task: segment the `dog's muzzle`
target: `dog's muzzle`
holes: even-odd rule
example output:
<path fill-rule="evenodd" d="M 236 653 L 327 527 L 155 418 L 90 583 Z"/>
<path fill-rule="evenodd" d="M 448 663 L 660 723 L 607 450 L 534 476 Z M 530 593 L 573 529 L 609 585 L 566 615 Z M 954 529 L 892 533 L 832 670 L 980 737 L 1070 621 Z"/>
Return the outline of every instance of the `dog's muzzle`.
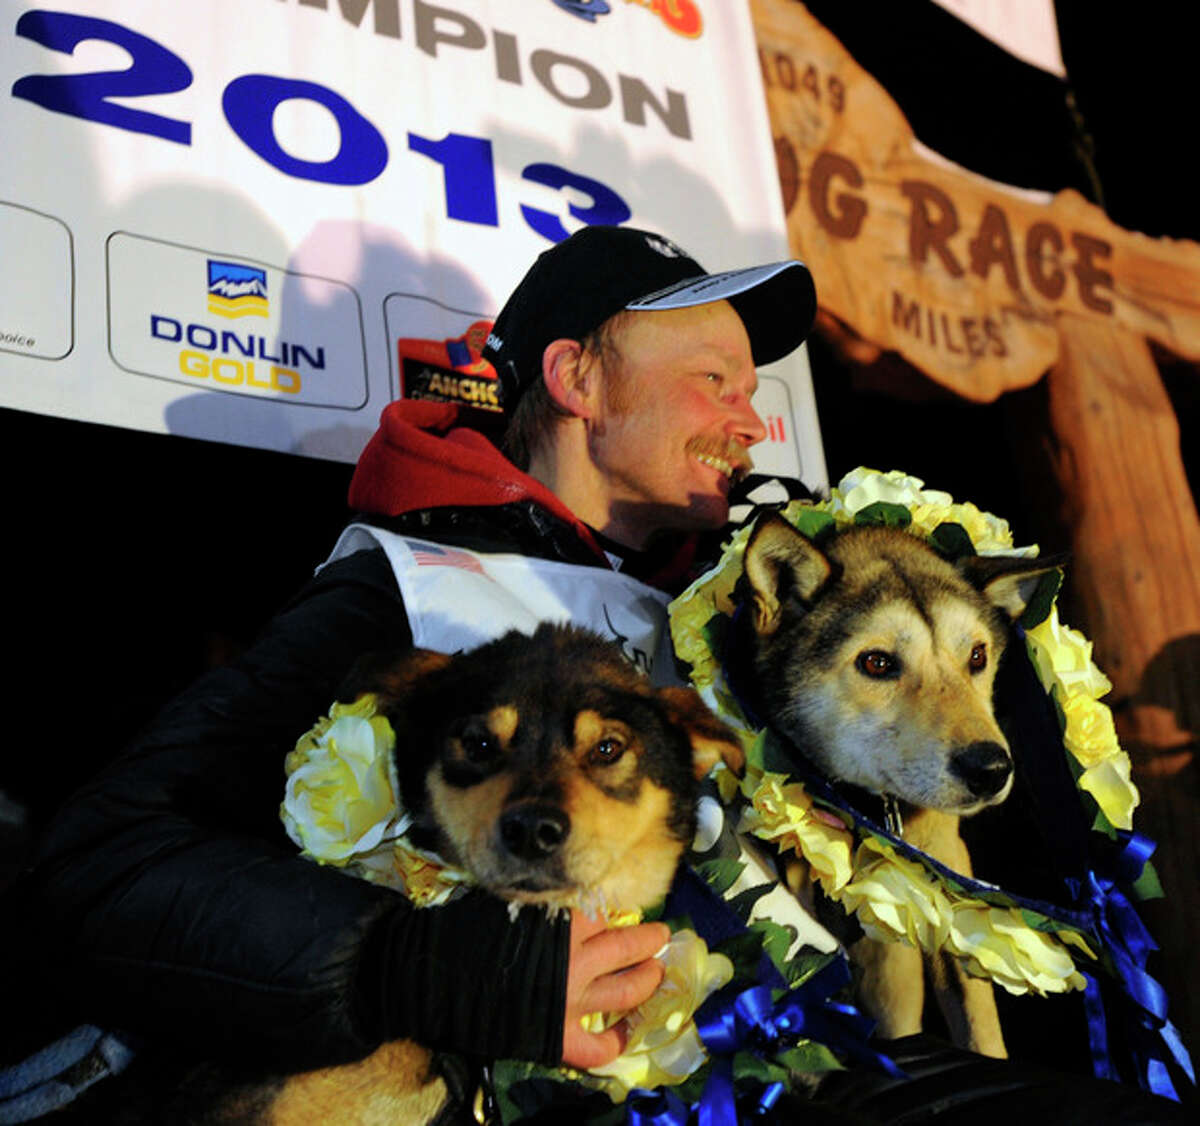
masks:
<path fill-rule="evenodd" d="M 965 783 L 972 796 L 985 801 L 996 797 L 1005 789 L 1012 774 L 1013 766 L 1011 758 L 1003 746 L 992 741 L 979 741 L 968 746 L 954 755 L 950 762 L 951 771 Z"/>
<path fill-rule="evenodd" d="M 570 821 L 566 814 L 556 806 L 540 803 L 528 803 L 508 808 L 500 817 L 499 826 L 500 839 L 508 852 L 521 860 L 535 862 L 545 860 L 560 849 L 569 835 Z"/>

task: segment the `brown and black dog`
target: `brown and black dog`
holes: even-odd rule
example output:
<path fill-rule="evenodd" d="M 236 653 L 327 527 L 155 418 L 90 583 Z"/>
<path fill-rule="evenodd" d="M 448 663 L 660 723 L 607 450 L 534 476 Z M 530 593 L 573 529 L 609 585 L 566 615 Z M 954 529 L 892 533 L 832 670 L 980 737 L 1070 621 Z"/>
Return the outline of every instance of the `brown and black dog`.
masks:
<path fill-rule="evenodd" d="M 915 535 L 890 527 L 854 527 L 811 541 L 777 515 L 761 518 L 748 541 L 737 595 L 747 611 L 740 616 L 739 652 L 748 655 L 743 676 L 755 696 L 760 714 L 826 776 L 899 801 L 906 840 L 954 870 L 970 876 L 970 858 L 958 832 L 959 818 L 1005 800 L 1012 786 L 1013 758 L 993 712 L 992 688 L 1011 622 L 1021 615 L 1041 576 L 1061 564 L 1061 558 L 969 557 L 952 564 Z M 849 950 L 861 973 L 860 1000 L 889 1039 L 921 1030 L 924 993 L 921 952 L 909 946 L 862 939 Z M 1006 1055 L 991 984 L 967 975 L 958 960 L 945 955 L 927 961 L 939 1006 L 957 1043 L 990 1056 Z M 795 865 L 788 878 L 798 891 L 808 891 L 807 872 Z"/>
<path fill-rule="evenodd" d="M 409 838 L 469 874 L 476 883 L 509 902 L 558 908 L 627 909 L 650 907 L 664 898 L 681 855 L 694 836 L 697 781 L 720 759 L 741 770 L 741 744 L 688 687 L 656 688 L 623 657 L 617 646 L 576 627 L 542 624 L 532 637 L 513 632 L 469 652 L 453 655 L 418 650 L 362 662 L 339 697 L 347 701 L 372 691 L 396 733 L 396 756 L 402 803 L 414 818 Z M 432 1072 L 430 1051 L 411 1041 L 390 1042 L 359 1063 L 294 1075 L 267 1090 L 242 1087 L 209 1120 L 256 1121 L 277 1126 L 314 1122 L 420 1124 L 433 1120 L 448 1099 L 444 1080 Z"/>

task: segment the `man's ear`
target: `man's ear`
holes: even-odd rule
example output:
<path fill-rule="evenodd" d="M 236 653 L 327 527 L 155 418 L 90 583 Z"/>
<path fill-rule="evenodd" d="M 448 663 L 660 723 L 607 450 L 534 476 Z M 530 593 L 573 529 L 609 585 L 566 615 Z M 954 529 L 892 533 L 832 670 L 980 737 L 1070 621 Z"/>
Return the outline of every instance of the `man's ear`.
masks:
<path fill-rule="evenodd" d="M 599 386 L 598 375 L 594 358 L 584 352 L 581 342 L 565 338 L 555 340 L 546 346 L 543 354 L 542 373 L 547 392 L 554 403 L 570 415 L 586 419 L 593 417 Z"/>

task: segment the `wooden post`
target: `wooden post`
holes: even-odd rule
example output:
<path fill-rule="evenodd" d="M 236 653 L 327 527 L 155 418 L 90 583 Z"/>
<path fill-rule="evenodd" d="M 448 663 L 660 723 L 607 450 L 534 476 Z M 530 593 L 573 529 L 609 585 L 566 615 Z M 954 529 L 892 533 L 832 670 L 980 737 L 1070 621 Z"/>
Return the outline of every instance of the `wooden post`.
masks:
<path fill-rule="evenodd" d="M 1129 752 L 1172 751 L 1192 743 L 1200 729 L 1197 701 L 1200 694 L 1200 523 L 1183 470 L 1176 419 L 1145 341 L 1126 330 L 1061 313 L 1059 323 L 1062 351 L 1049 377 L 1050 416 L 1056 450 L 1055 469 L 1064 498 L 1063 523 L 1070 528 L 1074 547 L 1068 586 L 1095 645 L 1095 659 L 1115 684 L 1109 702 Z M 1151 769 L 1170 770 L 1183 764 L 1176 753 Z"/>
<path fill-rule="evenodd" d="M 1200 991 L 1196 979 L 1200 905 L 1196 874 L 1200 869 L 1198 764 L 1194 755 L 1200 723 L 1200 524 L 1182 467 L 1176 419 L 1145 341 L 1120 327 L 1099 326 L 1065 314 L 1059 320 L 1063 351 L 1047 379 L 1056 470 L 1074 547 L 1064 617 L 1086 629 L 1094 644 L 1094 658 L 1114 682 L 1109 702 L 1142 797 L 1134 826 L 1160 845 L 1153 859 L 1168 899 L 1144 903 L 1139 910 L 1162 949 L 1151 968 L 1171 999 L 1170 1015 L 1185 1034 L 1200 1029 Z"/>

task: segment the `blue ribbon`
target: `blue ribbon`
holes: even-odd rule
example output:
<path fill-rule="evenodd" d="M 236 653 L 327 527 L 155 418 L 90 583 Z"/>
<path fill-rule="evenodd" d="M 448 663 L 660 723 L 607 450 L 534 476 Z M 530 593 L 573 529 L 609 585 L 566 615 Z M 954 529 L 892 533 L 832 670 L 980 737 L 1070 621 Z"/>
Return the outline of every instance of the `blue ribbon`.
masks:
<path fill-rule="evenodd" d="M 769 1055 L 794 1045 L 799 1039 L 810 1039 L 882 1070 L 893 1077 L 906 1078 L 905 1073 L 889 1058 L 869 1047 L 867 1041 L 875 1024 L 853 1006 L 831 998 L 851 980 L 846 959 L 836 957 L 798 986 L 777 997 L 767 985 L 718 992 L 696 1012 L 697 1032 L 713 1060 L 713 1070 L 699 1102 L 699 1126 L 735 1126 L 738 1120 L 733 1084 L 732 1059 L 739 1050 Z M 765 1090 L 759 1100 L 763 1110 L 770 1108 L 782 1092 L 774 1083 Z"/>
<path fill-rule="evenodd" d="M 1166 1016 L 1167 1000 L 1164 989 L 1144 969 L 1150 953 L 1158 948 L 1118 884 L 1133 884 L 1157 845 L 1139 833 L 1118 830 L 1119 849 L 1107 862 L 1088 872 L 1081 896 L 1089 903 L 1096 932 L 1112 962 L 1123 993 L 1131 1004 L 1133 1020 L 1129 1021 L 1130 1047 L 1141 1086 L 1155 1094 L 1180 1101 L 1165 1064 L 1168 1055 L 1194 1085 L 1195 1077 L 1190 1057 L 1176 1028 Z M 1085 1004 L 1093 1066 L 1098 1077 L 1120 1081 L 1108 1041 L 1107 1021 L 1098 980 L 1088 973 Z"/>
<path fill-rule="evenodd" d="M 881 1069 L 894 1077 L 906 1077 L 893 1061 L 870 1048 L 867 1042 L 875 1024 L 853 1006 L 831 999 L 851 981 L 849 965 L 844 956 L 835 956 L 798 986 L 788 990 L 785 979 L 764 951 L 757 970 L 758 984 L 747 988 L 728 987 L 708 999 L 695 1014 L 696 1028 L 710 1056 L 710 1075 L 698 1102 L 689 1108 L 671 1090 L 634 1090 L 626 1100 L 626 1121 L 632 1126 L 686 1126 L 694 1113 L 697 1126 L 736 1126 L 739 1122 L 733 1071 L 733 1056 L 744 1050 L 763 1057 L 793 1046 L 801 1039 L 809 1039 Z M 748 929 L 730 905 L 685 863 L 677 872 L 664 910 L 667 917 L 687 916 L 698 933 L 711 947 Z M 765 1115 L 783 1093 L 782 1083 L 768 1083 L 757 1096 L 752 1115 Z"/>
<path fill-rule="evenodd" d="M 832 999 L 833 995 L 851 982 L 848 961 L 838 956 L 799 985 L 775 999 L 771 989 L 761 984 L 731 993 L 728 989 L 707 1000 L 697 1013 L 697 1030 L 711 1056 L 731 1056 L 738 1051 L 749 1050 L 759 1054 L 772 1053 L 794 1045 L 799 1039 L 810 1039 L 882 1070 L 893 1077 L 904 1078 L 905 1074 L 891 1059 L 869 1047 L 867 1043 L 875 1023 L 852 1005 Z"/>

